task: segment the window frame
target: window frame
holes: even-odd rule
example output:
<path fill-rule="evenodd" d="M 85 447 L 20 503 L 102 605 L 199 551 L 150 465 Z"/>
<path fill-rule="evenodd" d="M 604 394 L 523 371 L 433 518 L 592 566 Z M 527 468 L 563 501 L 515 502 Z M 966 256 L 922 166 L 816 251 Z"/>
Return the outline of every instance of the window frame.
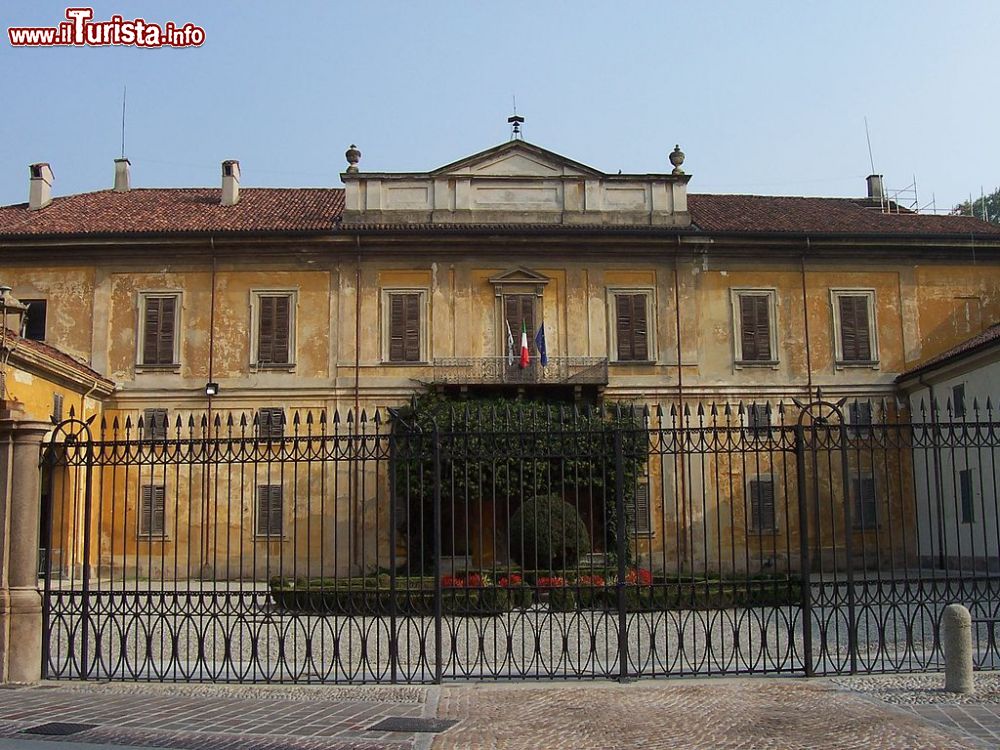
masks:
<path fill-rule="evenodd" d="M 31 298 L 18 300 L 27 307 L 24 312 L 24 321 L 22 326 L 22 330 L 17 333 L 23 334 L 23 338 L 41 342 L 45 342 L 47 336 L 48 308 L 48 298 Z M 41 338 L 28 335 L 28 325 L 31 318 L 31 305 L 35 303 L 40 303 L 44 306 L 45 311 L 42 317 L 42 334 Z"/>
<path fill-rule="evenodd" d="M 136 329 L 137 327 L 135 366 L 137 372 L 152 371 L 166 371 L 179 372 L 181 365 L 181 341 L 183 298 L 183 291 L 175 289 L 151 289 L 138 292 Z M 171 297 L 175 299 L 174 310 L 174 325 L 172 363 L 144 363 L 143 359 L 146 337 L 146 328 L 145 323 L 147 304 L 150 299 Z"/>
<path fill-rule="evenodd" d="M 656 338 L 657 322 L 656 315 L 657 303 L 655 286 L 617 286 L 606 286 L 606 300 L 608 343 L 608 363 L 613 364 L 619 364 L 627 366 L 640 365 L 652 365 L 658 363 L 658 350 Z M 617 326 L 617 303 L 616 296 L 621 295 L 645 295 L 646 301 L 646 334 L 647 360 L 619 360 L 618 355 Z"/>
<path fill-rule="evenodd" d="M 297 360 L 297 339 L 296 332 L 297 326 L 298 288 L 293 288 L 267 287 L 250 289 L 250 312 L 251 320 L 250 343 L 250 360 L 249 365 L 252 372 L 263 370 L 284 370 L 291 372 L 295 371 Z M 261 303 L 262 298 L 289 298 L 288 345 L 288 363 L 260 362 L 260 318 L 262 310 Z"/>
<path fill-rule="evenodd" d="M 382 364 L 394 367 L 408 367 L 425 366 L 430 363 L 430 351 L 429 332 L 430 328 L 429 289 L 425 287 L 383 287 L 381 291 L 380 320 L 381 360 Z M 418 324 L 419 338 L 419 358 L 415 361 L 394 361 L 390 360 L 391 346 L 391 308 L 392 296 L 414 294 L 419 296 L 418 304 L 419 320 Z"/>
<path fill-rule="evenodd" d="M 259 540 L 281 540 L 285 538 L 284 528 L 286 505 L 284 501 L 284 488 L 282 484 L 272 483 L 262 483 L 256 485 L 255 491 L 254 514 L 254 537 Z M 267 513 L 268 519 L 266 529 L 262 530 L 261 522 L 262 518 L 262 489 L 269 492 L 278 489 L 280 507 L 280 528 L 275 532 L 271 527 L 270 519 L 272 512 L 270 506 L 271 498 L 269 493 L 267 500 L 268 504 Z"/>
<path fill-rule="evenodd" d="M 779 369 L 780 361 L 778 346 L 778 320 L 777 289 L 766 287 L 731 287 L 730 291 L 732 319 L 734 368 L 741 369 L 746 367 Z M 742 317 L 741 298 L 744 296 L 766 297 L 768 301 L 769 333 L 769 342 L 771 359 L 766 360 L 749 360 L 744 358 L 743 353 Z"/>
<path fill-rule="evenodd" d="M 856 368 L 880 369 L 880 358 L 877 323 L 876 306 L 877 300 L 875 288 L 861 288 L 837 287 L 830 289 L 830 296 L 832 312 L 833 328 L 834 357 L 835 369 Z M 869 335 L 870 360 L 845 360 L 843 350 L 843 334 L 839 301 L 841 297 L 867 297 L 867 312 Z"/>
<path fill-rule="evenodd" d="M 771 535 L 779 533 L 777 491 L 777 485 L 771 473 L 755 474 L 747 479 L 746 490 L 747 511 L 748 515 L 746 527 L 749 534 L 758 535 Z M 771 485 L 771 527 L 758 527 L 756 523 L 758 514 L 754 514 L 754 484 L 766 483 Z"/>
<path fill-rule="evenodd" d="M 137 539 L 167 539 L 166 502 L 165 484 L 142 484 L 139 499 L 139 504 L 137 516 Z M 158 532 L 155 528 L 155 506 L 156 500 L 154 492 L 158 490 L 163 496 L 162 526 Z M 148 513 L 147 510 L 147 491 L 150 492 Z M 149 526 L 144 529 L 144 523 L 148 521 Z"/>

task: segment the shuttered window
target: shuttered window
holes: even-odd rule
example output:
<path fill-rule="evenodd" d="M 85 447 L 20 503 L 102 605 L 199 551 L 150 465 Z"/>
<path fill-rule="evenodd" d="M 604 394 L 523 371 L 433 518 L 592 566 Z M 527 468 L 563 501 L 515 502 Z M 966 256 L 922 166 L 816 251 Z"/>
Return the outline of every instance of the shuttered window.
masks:
<path fill-rule="evenodd" d="M 259 485 L 257 489 L 257 502 L 256 535 L 261 536 L 281 536 L 283 532 L 282 485 Z"/>
<path fill-rule="evenodd" d="M 872 347 L 869 312 L 870 297 L 867 295 L 841 294 L 836 297 L 839 310 L 841 358 L 845 362 L 869 362 L 874 360 Z"/>
<path fill-rule="evenodd" d="M 62 394 L 53 394 L 53 404 L 51 418 L 55 424 L 63 420 L 63 408 L 64 398 Z"/>
<path fill-rule="evenodd" d="M 290 363 L 291 320 L 291 304 L 292 300 L 290 295 L 259 295 L 258 300 L 258 324 L 257 363 L 263 365 L 273 364 L 282 365 Z"/>
<path fill-rule="evenodd" d="M 165 487 L 161 485 L 149 485 L 142 487 L 141 504 L 139 519 L 139 535 L 144 536 L 163 536 L 165 532 Z"/>
<path fill-rule="evenodd" d="M 281 439 L 284 434 L 285 417 L 283 408 L 279 407 L 265 407 L 258 410 L 256 419 L 258 437 L 265 439 Z"/>
<path fill-rule="evenodd" d="M 531 294 L 504 295 L 504 309 L 505 319 L 510 328 L 514 341 L 514 351 L 515 359 L 519 356 L 521 339 L 522 325 L 527 334 L 529 352 L 533 357 L 536 353 L 534 337 L 536 328 L 534 317 L 535 304 L 536 296 Z M 506 327 L 502 332 L 503 341 L 507 341 L 507 332 Z"/>
<path fill-rule="evenodd" d="M 162 440 L 166 438 L 168 426 L 167 421 L 167 409 L 146 409 L 143 413 L 142 435 L 144 440 Z"/>
<path fill-rule="evenodd" d="M 750 480 L 750 530 L 758 532 L 772 531 L 776 530 L 775 502 L 774 497 L 774 484 L 772 480 Z"/>
<path fill-rule="evenodd" d="M 650 360 L 648 341 L 647 306 L 647 294 L 615 294 L 617 361 L 646 361 Z"/>
<path fill-rule="evenodd" d="M 174 296 L 146 296 L 144 300 L 143 319 L 143 346 L 141 364 L 146 365 L 169 365 L 174 364 L 177 304 L 178 298 Z"/>
<path fill-rule="evenodd" d="M 389 295 L 389 362 L 421 362 L 420 321 L 420 307 L 421 297 L 420 293 L 394 293 Z"/>
<path fill-rule="evenodd" d="M 739 299 L 739 312 L 741 355 L 741 361 L 773 361 L 774 357 L 772 352 L 771 339 L 770 306 L 771 296 L 766 294 L 740 294 Z"/>
<path fill-rule="evenodd" d="M 748 408 L 747 415 L 747 424 L 750 431 L 751 435 L 761 437 L 770 435 L 771 421 L 771 412 L 768 403 L 760 404 L 754 403 Z"/>
<path fill-rule="evenodd" d="M 966 469 L 959 472 L 959 476 L 961 507 L 961 523 L 966 524 L 974 523 L 974 492 L 973 469 Z"/>
<path fill-rule="evenodd" d="M 628 530 L 637 533 L 651 533 L 651 515 L 649 485 L 647 481 L 640 481 L 635 488 L 635 494 L 631 502 L 626 508 L 626 522 Z"/>
<path fill-rule="evenodd" d="M 873 477 L 861 477 L 853 479 L 852 483 L 855 503 L 854 508 L 855 515 L 853 520 L 855 528 L 859 530 L 873 530 L 877 524 L 877 502 L 875 481 Z"/>
<path fill-rule="evenodd" d="M 866 401 L 854 401 L 849 404 L 849 415 L 852 434 L 857 437 L 865 437 L 871 434 L 872 420 L 872 406 L 870 402 Z"/>

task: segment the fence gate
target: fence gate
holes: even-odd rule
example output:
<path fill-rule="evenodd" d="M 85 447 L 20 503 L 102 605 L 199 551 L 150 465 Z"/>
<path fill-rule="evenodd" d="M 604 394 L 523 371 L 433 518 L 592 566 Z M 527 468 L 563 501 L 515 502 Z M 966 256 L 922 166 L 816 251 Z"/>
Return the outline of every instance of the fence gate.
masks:
<path fill-rule="evenodd" d="M 480 405 L 335 414 L 266 410 L 167 417 L 162 409 L 91 425 L 72 417 L 58 426 L 44 451 L 40 572 L 44 580 L 44 672 L 48 678 L 260 682 L 432 682 L 478 678 L 628 678 L 688 674 L 831 673 L 934 669 L 941 665 L 937 631 L 941 609 L 953 600 L 973 607 L 980 666 L 995 666 L 991 619 L 997 616 L 998 521 L 995 462 L 999 436 L 990 411 L 943 421 L 937 411 L 913 416 L 881 404 L 819 402 L 811 404 L 696 405 L 600 409 Z"/>

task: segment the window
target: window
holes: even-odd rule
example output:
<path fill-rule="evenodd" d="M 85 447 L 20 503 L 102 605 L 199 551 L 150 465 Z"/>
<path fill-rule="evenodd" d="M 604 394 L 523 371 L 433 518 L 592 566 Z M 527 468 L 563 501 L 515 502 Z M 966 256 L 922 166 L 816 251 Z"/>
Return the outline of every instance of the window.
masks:
<path fill-rule="evenodd" d="M 284 435 L 284 431 L 285 417 L 283 408 L 279 407 L 265 407 L 257 410 L 256 420 L 257 434 L 260 439 L 281 439 Z"/>
<path fill-rule="evenodd" d="M 973 469 L 966 469 L 959 472 L 960 495 L 961 505 L 961 523 L 966 524 L 970 524 L 974 522 L 974 492 Z"/>
<path fill-rule="evenodd" d="M 626 525 L 629 530 L 641 534 L 651 534 L 651 512 L 648 480 L 640 479 L 635 488 L 635 495 L 627 509 Z"/>
<path fill-rule="evenodd" d="M 421 294 L 417 292 L 393 293 L 388 294 L 389 326 L 388 361 L 393 363 L 414 362 L 422 362 L 421 349 Z"/>
<path fill-rule="evenodd" d="M 874 291 L 866 290 L 832 290 L 835 336 L 835 353 L 838 364 L 873 364 L 878 360 L 875 332 L 874 303 Z"/>
<path fill-rule="evenodd" d="M 776 530 L 776 522 L 774 492 L 774 482 L 770 478 L 766 479 L 750 480 L 749 486 L 750 504 L 750 530 L 756 532 L 768 532 Z"/>
<path fill-rule="evenodd" d="M 165 536 L 165 487 L 161 485 L 148 485 L 142 487 L 141 504 L 139 516 L 139 536 Z"/>
<path fill-rule="evenodd" d="M 283 535 L 283 517 L 282 510 L 283 500 L 282 485 L 259 485 L 257 489 L 257 503 L 256 536 L 279 537 Z"/>
<path fill-rule="evenodd" d="M 63 395 L 58 393 L 53 395 L 53 404 L 51 418 L 54 424 L 55 423 L 61 422 L 63 418 L 63 407 L 64 399 Z"/>
<path fill-rule="evenodd" d="M 747 411 L 747 426 L 752 436 L 765 437 L 770 434 L 771 420 L 771 411 L 768 403 L 760 404 L 755 403 L 750 405 Z"/>
<path fill-rule="evenodd" d="M 856 400 L 849 405 L 849 420 L 851 427 L 851 433 L 856 437 L 864 437 L 871 435 L 872 415 L 872 407 L 870 401 L 860 401 Z"/>
<path fill-rule="evenodd" d="M 295 294 L 288 292 L 262 292 L 254 291 L 252 305 L 254 310 L 255 344 L 252 359 L 255 366 L 264 368 L 273 367 L 287 368 L 294 365 L 294 328 Z"/>
<path fill-rule="evenodd" d="M 177 364 L 179 357 L 179 351 L 177 334 L 180 307 L 178 294 L 150 294 L 141 295 L 140 309 L 139 364 L 147 366 L 169 366 Z"/>
<path fill-rule="evenodd" d="M 514 350 L 515 360 L 519 356 L 520 348 L 520 335 L 523 327 L 527 334 L 529 352 L 533 357 L 536 352 L 534 337 L 536 328 L 535 319 L 535 308 L 536 294 L 505 294 L 503 299 L 505 323 L 509 326 L 514 339 Z M 506 343 L 507 337 L 507 331 L 506 326 L 502 332 L 502 338 Z"/>
<path fill-rule="evenodd" d="M 47 301 L 43 299 L 27 299 L 22 301 L 27 307 L 23 324 L 23 338 L 39 341 L 44 341 L 46 336 L 46 323 Z"/>
<path fill-rule="evenodd" d="M 855 477 L 852 482 L 852 488 L 854 496 L 854 527 L 858 530 L 871 530 L 875 528 L 878 520 L 877 507 L 876 485 L 873 477 Z"/>
<path fill-rule="evenodd" d="M 145 409 L 142 418 L 142 436 L 144 440 L 164 440 L 167 438 L 168 426 L 167 409 Z"/>
<path fill-rule="evenodd" d="M 764 364 L 773 365 L 777 363 L 776 321 L 774 312 L 776 301 L 776 294 L 774 290 L 748 290 L 732 289 L 733 299 L 735 339 L 735 359 L 738 364 Z"/>
<path fill-rule="evenodd" d="M 965 389 L 964 384 L 959 384 L 952 387 L 952 413 L 955 418 L 963 418 L 966 416 L 965 395 Z"/>
<path fill-rule="evenodd" d="M 646 362 L 651 360 L 649 338 L 648 293 L 614 293 L 615 324 L 614 328 L 616 361 L 623 362 Z"/>

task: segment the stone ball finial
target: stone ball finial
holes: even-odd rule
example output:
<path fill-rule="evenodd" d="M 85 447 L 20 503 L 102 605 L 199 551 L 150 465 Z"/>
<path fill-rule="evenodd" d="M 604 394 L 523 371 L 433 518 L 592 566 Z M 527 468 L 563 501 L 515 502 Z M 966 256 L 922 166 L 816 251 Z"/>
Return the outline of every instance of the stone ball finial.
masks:
<path fill-rule="evenodd" d="M 346 171 L 349 173 L 355 173 L 359 172 L 358 164 L 361 158 L 361 152 L 355 144 L 351 144 L 349 148 L 345 153 L 345 156 L 349 166 Z"/>
<path fill-rule="evenodd" d="M 669 160 L 673 167 L 672 174 L 677 175 L 683 175 L 684 171 L 681 169 L 681 165 L 684 163 L 685 155 L 680 149 L 679 144 L 677 144 L 669 156 Z"/>

